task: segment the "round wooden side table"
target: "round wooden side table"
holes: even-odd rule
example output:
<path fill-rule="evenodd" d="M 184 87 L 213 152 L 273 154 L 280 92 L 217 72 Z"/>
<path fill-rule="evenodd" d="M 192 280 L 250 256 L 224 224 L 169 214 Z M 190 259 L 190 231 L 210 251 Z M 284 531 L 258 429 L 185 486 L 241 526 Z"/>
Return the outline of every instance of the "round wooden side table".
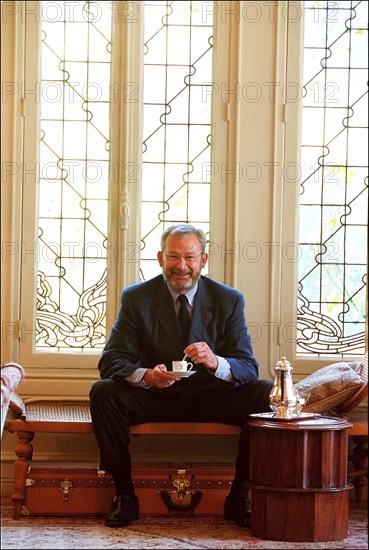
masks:
<path fill-rule="evenodd" d="M 296 542 L 342 540 L 348 535 L 349 490 L 352 486 L 347 483 L 348 439 L 346 429 L 352 425 L 344 419 L 306 414 L 292 420 L 276 420 L 273 413 L 263 413 L 258 415 L 251 415 L 248 425 L 250 430 L 250 483 L 252 510 L 252 535 L 263 539 Z"/>

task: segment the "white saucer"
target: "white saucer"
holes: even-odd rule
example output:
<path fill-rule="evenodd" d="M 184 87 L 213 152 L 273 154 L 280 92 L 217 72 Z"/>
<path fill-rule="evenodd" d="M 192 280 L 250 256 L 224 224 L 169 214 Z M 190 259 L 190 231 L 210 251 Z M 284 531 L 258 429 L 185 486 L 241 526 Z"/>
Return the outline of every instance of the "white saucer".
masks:
<path fill-rule="evenodd" d="M 190 371 L 168 371 L 170 372 L 176 376 L 178 377 L 182 377 L 184 378 L 189 377 L 197 372 L 192 370 Z"/>

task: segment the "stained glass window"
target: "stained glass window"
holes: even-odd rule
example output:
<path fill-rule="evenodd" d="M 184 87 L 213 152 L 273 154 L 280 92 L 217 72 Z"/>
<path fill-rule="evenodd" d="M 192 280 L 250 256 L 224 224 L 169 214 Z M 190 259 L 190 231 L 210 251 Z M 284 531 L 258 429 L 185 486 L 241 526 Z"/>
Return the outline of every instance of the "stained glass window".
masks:
<path fill-rule="evenodd" d="M 105 323 L 106 249 L 108 209 L 109 101 L 111 33 L 111 2 L 41 2 L 40 6 L 42 21 L 41 73 L 40 172 L 38 215 L 38 267 L 36 333 L 36 351 L 47 349 L 83 351 L 103 347 L 105 340 Z"/>
<path fill-rule="evenodd" d="M 300 249 L 298 301 L 298 328 L 297 353 L 302 355 L 361 354 L 365 352 L 365 320 L 367 271 L 368 171 L 368 110 L 367 84 L 368 76 L 368 3 L 357 1 L 327 2 L 305 1 L 304 6 L 305 24 L 304 43 L 303 106 L 301 168 L 302 172 L 300 200 Z"/>
<path fill-rule="evenodd" d="M 36 350 L 75 351 L 93 351 L 104 347 L 106 332 L 106 280 L 108 231 L 109 127 L 109 105 L 112 2 L 41 2 L 42 28 L 42 76 L 39 209 L 39 250 L 36 327 Z M 194 223 L 209 232 L 210 182 L 201 167 L 210 164 L 210 139 L 211 105 L 208 88 L 212 80 L 212 2 L 193 1 L 153 2 L 144 3 L 144 110 L 141 220 L 141 279 L 148 279 L 160 270 L 156 258 L 161 233 L 168 224 L 182 221 Z"/>
<path fill-rule="evenodd" d="M 156 258 L 161 233 L 167 226 L 177 222 L 190 222 L 208 232 L 210 216 L 210 183 L 204 175 L 202 167 L 210 164 L 211 102 L 207 96 L 208 87 L 212 81 L 212 61 L 213 57 L 212 38 L 213 33 L 212 2 L 193 1 L 145 2 L 144 39 L 144 104 L 143 153 L 141 251 L 141 279 L 148 279 L 160 271 Z"/>

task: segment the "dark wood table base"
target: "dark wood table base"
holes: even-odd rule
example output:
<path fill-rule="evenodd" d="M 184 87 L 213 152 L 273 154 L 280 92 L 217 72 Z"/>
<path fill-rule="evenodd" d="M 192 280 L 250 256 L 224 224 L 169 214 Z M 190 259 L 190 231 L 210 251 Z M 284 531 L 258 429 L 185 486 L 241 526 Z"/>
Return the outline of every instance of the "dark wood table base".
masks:
<path fill-rule="evenodd" d="M 349 506 L 349 492 L 350 486 L 347 482 L 347 437 L 346 428 L 350 428 L 350 422 L 337 418 L 319 417 L 288 421 L 273 420 L 263 415 L 250 419 L 250 483 L 252 507 L 252 535 L 267 540 L 275 540 L 295 542 L 309 542 L 341 540 L 347 537 Z"/>

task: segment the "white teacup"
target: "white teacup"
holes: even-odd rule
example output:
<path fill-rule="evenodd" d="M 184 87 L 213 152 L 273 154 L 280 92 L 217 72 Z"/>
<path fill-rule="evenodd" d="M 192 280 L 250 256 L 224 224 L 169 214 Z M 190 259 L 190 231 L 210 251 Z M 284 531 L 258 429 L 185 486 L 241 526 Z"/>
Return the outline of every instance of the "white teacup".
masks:
<path fill-rule="evenodd" d="M 179 360 L 181 361 L 172 361 L 172 371 L 175 372 L 185 372 L 189 371 L 193 368 L 193 364 L 184 360 Z"/>

